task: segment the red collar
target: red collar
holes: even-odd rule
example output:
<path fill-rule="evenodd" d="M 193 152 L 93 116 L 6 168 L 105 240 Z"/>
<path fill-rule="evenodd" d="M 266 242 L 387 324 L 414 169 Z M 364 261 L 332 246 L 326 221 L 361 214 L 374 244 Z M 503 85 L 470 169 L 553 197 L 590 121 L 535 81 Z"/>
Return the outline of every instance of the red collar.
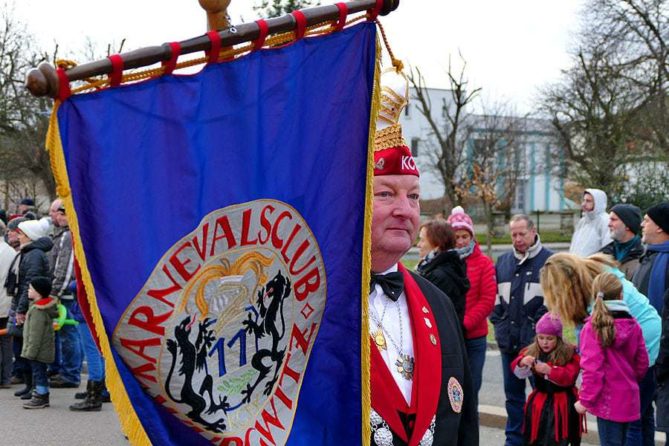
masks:
<path fill-rule="evenodd" d="M 434 316 L 428 303 L 414 279 L 404 266 L 399 264 L 399 271 L 403 273 L 405 284 L 405 293 L 410 316 L 412 321 L 412 329 L 414 345 L 415 365 L 411 405 L 407 405 L 402 393 L 397 386 L 376 345 L 370 337 L 371 347 L 371 398 L 372 408 L 385 420 L 396 435 L 411 446 L 417 446 L 436 413 L 440 393 L 441 377 L 441 346 Z M 409 441 L 398 412 L 416 413 L 415 424 Z"/>

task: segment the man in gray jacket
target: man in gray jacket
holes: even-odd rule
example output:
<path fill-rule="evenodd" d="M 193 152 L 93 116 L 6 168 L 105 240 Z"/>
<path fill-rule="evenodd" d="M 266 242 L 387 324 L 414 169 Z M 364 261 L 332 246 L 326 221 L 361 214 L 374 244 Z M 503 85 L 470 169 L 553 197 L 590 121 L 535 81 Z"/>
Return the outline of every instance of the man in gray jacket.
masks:
<path fill-rule="evenodd" d="M 53 280 L 52 285 L 51 297 L 59 299 L 61 304 L 67 309 L 67 319 L 79 319 L 79 310 L 75 295 L 70 286 L 74 278 L 74 257 L 71 234 L 62 200 L 56 199 L 51 205 L 49 213 L 55 228 L 53 239 L 54 246 L 49 257 Z M 58 331 L 58 341 L 60 348 L 60 364 L 56 364 L 58 374 L 51 379 L 50 386 L 56 388 L 75 388 L 79 386 L 80 382 L 82 357 L 81 352 L 81 342 L 77 327 L 70 325 L 65 325 Z"/>

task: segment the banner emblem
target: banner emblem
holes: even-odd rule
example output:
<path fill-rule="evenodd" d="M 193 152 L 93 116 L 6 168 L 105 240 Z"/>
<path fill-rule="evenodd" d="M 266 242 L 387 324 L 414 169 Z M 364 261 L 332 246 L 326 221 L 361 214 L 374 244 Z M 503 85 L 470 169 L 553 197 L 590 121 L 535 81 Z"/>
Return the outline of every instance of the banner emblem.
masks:
<path fill-rule="evenodd" d="M 286 441 L 297 405 L 297 398 L 308 359 L 321 321 L 326 299 L 326 289 L 324 265 L 316 239 L 302 216 L 286 203 L 273 200 L 257 200 L 217 210 L 207 215 L 196 229 L 173 245 L 158 263 L 142 289 L 129 306 L 115 329 L 113 343 L 123 360 L 148 393 L 184 422 L 212 441 L 226 440 L 226 444 L 260 444 L 268 437 L 280 445 Z"/>

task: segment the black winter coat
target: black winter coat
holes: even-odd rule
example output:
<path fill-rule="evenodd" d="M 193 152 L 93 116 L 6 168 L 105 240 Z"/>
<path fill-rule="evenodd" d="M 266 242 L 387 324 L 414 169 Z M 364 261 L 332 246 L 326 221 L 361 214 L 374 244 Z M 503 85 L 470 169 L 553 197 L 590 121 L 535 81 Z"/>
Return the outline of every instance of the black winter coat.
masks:
<path fill-rule="evenodd" d="M 662 329 L 660 341 L 660 349 L 658 357 L 655 364 L 655 375 L 657 384 L 655 404 L 657 408 L 656 421 L 656 429 L 665 432 L 669 432 L 669 289 L 667 289 L 664 294 L 663 298 L 664 304 L 662 312 Z"/>
<path fill-rule="evenodd" d="M 48 259 L 46 254 L 53 246 L 51 239 L 47 237 L 43 237 L 24 246 L 20 252 L 20 256 L 18 274 L 18 286 L 16 295 L 13 298 L 11 308 L 16 310 L 17 314 L 26 314 L 29 306 L 28 294 L 28 290 L 30 283 L 35 277 L 42 276 L 51 279 Z"/>
<path fill-rule="evenodd" d="M 417 269 L 418 273 L 436 286 L 449 297 L 453 304 L 459 320 L 462 326 L 464 318 L 466 299 L 466 294 L 470 287 L 470 283 L 467 276 L 466 268 L 466 264 L 454 250 L 440 252 L 434 257 L 427 262 L 423 261 L 418 265 Z"/>

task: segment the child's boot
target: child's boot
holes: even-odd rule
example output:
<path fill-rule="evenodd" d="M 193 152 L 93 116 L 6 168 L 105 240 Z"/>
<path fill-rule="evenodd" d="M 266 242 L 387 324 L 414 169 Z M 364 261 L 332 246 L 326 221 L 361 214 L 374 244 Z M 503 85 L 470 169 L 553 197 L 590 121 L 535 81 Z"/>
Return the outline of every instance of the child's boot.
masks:
<path fill-rule="evenodd" d="M 32 390 L 32 372 L 26 372 L 28 373 L 24 373 L 23 377 L 24 383 L 24 388 L 20 389 L 13 394 L 18 397 L 21 397 L 27 394 L 30 395 L 30 394 Z"/>
<path fill-rule="evenodd" d="M 24 409 L 39 409 L 49 407 L 49 393 L 43 394 L 43 395 L 36 393 L 38 392 L 33 392 L 32 399 L 23 405 Z"/>

